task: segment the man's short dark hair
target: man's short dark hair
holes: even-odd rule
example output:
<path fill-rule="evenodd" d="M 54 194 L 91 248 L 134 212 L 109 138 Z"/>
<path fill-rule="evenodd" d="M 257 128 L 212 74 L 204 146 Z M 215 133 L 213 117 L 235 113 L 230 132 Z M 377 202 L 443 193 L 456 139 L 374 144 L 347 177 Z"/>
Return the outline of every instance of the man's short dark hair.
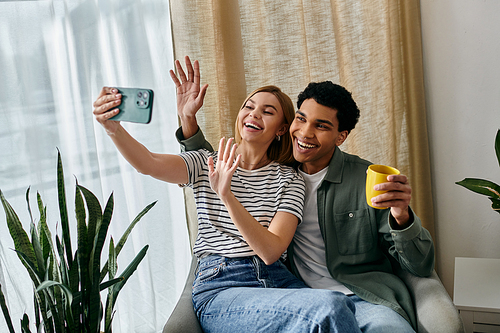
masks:
<path fill-rule="evenodd" d="M 338 132 L 346 130 L 349 132 L 354 128 L 360 116 L 360 112 L 350 92 L 340 85 L 335 84 L 330 81 L 325 81 L 321 82 L 311 82 L 298 96 L 297 106 L 299 110 L 303 102 L 307 99 L 314 99 L 319 104 L 337 110 L 337 118 L 339 122 Z"/>

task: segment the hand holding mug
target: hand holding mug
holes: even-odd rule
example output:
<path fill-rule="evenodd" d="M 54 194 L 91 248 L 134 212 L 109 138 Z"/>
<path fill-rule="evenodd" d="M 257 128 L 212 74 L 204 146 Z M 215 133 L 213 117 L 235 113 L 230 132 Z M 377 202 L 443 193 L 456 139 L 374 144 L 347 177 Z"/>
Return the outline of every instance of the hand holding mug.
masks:
<path fill-rule="evenodd" d="M 376 209 L 382 209 L 391 208 L 391 214 L 400 226 L 405 226 L 410 219 L 409 210 L 409 205 L 411 198 L 411 187 L 406 176 L 400 174 L 399 170 L 388 166 L 380 165 L 370 165 L 367 171 L 366 192 L 367 204 Z"/>

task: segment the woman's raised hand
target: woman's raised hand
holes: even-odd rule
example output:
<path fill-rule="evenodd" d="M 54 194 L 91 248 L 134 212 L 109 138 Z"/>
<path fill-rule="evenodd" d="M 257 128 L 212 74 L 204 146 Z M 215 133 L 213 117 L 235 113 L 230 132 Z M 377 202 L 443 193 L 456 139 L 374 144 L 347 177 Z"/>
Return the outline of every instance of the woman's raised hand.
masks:
<path fill-rule="evenodd" d="M 106 132 L 110 135 L 114 134 L 119 126 L 119 121 L 108 120 L 119 113 L 119 109 L 117 108 L 121 103 L 121 99 L 122 95 L 117 92 L 119 91 L 115 88 L 107 87 L 103 87 L 97 99 L 93 104 L 94 108 L 93 113 L 95 116 L 97 121 L 105 128 Z"/>
<path fill-rule="evenodd" d="M 187 78 L 179 60 L 174 61 L 178 73 L 178 77 L 173 70 L 170 70 L 170 75 L 177 89 L 177 108 L 178 114 L 181 120 L 187 117 L 195 117 L 196 112 L 202 107 L 208 84 L 206 84 L 200 88 L 200 76 L 199 63 L 196 59 L 193 64 L 188 56 L 186 56 L 185 61 L 187 73 Z"/>
<path fill-rule="evenodd" d="M 230 138 L 224 148 L 224 137 L 219 142 L 218 159 L 214 170 L 214 162 L 211 156 L 208 158 L 209 178 L 211 188 L 214 190 L 222 201 L 231 193 L 231 180 L 233 175 L 239 164 L 242 155 L 238 155 L 235 160 L 237 144 L 233 144 L 234 139 Z"/>

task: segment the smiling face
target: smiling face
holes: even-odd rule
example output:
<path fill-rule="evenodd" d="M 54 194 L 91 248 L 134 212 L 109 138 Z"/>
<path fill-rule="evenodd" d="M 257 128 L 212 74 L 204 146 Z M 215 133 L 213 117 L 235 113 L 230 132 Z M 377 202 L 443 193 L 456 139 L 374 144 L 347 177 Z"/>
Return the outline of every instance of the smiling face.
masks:
<path fill-rule="evenodd" d="M 242 141 L 246 141 L 250 143 L 257 143 L 267 148 L 275 139 L 277 135 L 283 135 L 287 130 L 288 126 L 285 122 L 285 117 L 280 103 L 277 97 L 271 93 L 267 92 L 258 92 L 249 97 L 239 112 L 237 120 L 237 133 L 236 137 L 240 136 Z"/>
<path fill-rule="evenodd" d="M 301 169 L 308 174 L 313 174 L 328 166 L 336 147 L 342 144 L 348 136 L 348 130 L 338 132 L 339 124 L 336 110 L 317 103 L 314 99 L 310 98 L 305 100 L 296 114 L 295 118 L 290 127 L 290 133 L 293 143 L 293 156 L 298 162 L 302 163 Z"/>

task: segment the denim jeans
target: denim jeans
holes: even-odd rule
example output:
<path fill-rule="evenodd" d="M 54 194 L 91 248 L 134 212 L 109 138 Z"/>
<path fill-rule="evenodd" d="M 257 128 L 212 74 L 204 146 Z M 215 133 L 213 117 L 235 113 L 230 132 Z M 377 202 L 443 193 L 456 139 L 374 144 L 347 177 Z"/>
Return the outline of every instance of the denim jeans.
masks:
<path fill-rule="evenodd" d="M 362 332 L 371 333 L 413 333 L 415 332 L 409 322 L 395 311 L 383 305 L 374 304 L 363 300 L 359 297 L 354 295 L 348 297 L 354 302 L 356 309 L 356 317 L 359 326 Z"/>
<path fill-rule="evenodd" d="M 208 256 L 199 261 L 193 288 L 193 302 L 196 313 L 204 332 L 230 333 L 241 332 L 337 332 L 345 333 L 360 332 L 355 316 L 355 306 L 352 300 L 340 292 L 318 289 L 311 289 L 298 279 L 279 261 L 267 266 L 258 257 L 238 258 L 228 258 L 217 256 Z"/>

